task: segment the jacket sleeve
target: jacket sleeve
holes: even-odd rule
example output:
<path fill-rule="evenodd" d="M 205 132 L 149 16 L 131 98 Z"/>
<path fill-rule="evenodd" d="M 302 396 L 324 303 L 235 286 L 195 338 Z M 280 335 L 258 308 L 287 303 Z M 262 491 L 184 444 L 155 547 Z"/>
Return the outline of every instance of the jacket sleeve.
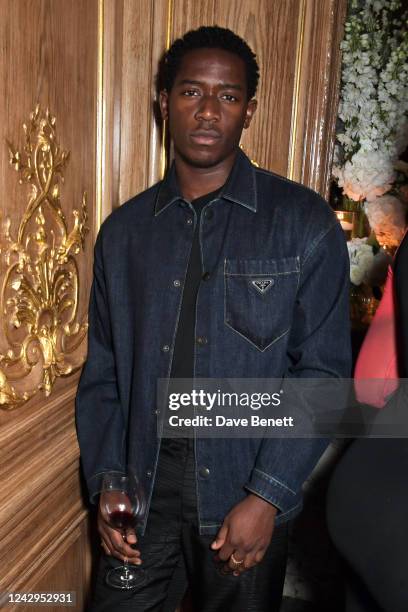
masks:
<path fill-rule="evenodd" d="M 308 249 L 301 264 L 300 278 L 291 331 L 288 342 L 286 379 L 302 378 L 306 379 L 333 378 L 334 386 L 341 383 L 340 378 L 350 378 L 351 358 L 349 319 L 349 260 L 343 232 L 335 219 L 330 225 Z M 252 474 L 245 488 L 277 506 L 281 521 L 285 514 L 291 515 L 302 503 L 302 487 L 331 439 L 312 436 L 301 438 L 265 438 L 262 442 Z M 322 401 L 318 407 L 307 395 L 299 394 L 298 412 L 303 420 L 307 431 L 315 431 L 316 418 L 321 418 Z M 323 416 L 327 410 L 328 421 L 342 415 L 345 398 L 324 405 Z"/>
<path fill-rule="evenodd" d="M 82 466 L 87 483 L 91 501 L 95 503 L 97 495 L 100 491 L 104 472 L 109 471 L 117 471 L 123 474 L 125 467 L 125 432 L 123 412 L 118 393 L 115 366 L 115 357 L 112 344 L 111 323 L 103 264 L 102 247 L 102 227 L 94 248 L 94 265 L 93 280 L 90 294 L 89 311 L 88 346 L 87 359 L 82 371 L 76 397 L 76 423 Z"/>

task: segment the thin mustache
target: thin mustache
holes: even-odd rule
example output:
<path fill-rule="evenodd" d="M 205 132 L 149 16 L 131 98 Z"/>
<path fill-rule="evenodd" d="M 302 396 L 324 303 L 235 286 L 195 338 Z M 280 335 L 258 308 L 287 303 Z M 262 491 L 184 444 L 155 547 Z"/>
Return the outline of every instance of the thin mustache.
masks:
<path fill-rule="evenodd" d="M 221 137 L 221 133 L 216 130 L 212 129 L 206 129 L 202 128 L 197 130 L 196 130 L 191 133 L 192 136 L 201 136 L 219 138 Z"/>

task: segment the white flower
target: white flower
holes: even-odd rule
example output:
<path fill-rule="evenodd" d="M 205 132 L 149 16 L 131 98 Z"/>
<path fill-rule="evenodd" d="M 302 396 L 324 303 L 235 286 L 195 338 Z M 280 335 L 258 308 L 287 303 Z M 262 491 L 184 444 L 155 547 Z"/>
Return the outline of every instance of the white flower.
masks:
<path fill-rule="evenodd" d="M 334 173 L 347 195 L 356 200 L 386 193 L 397 176 L 389 169 L 397 157 L 408 146 L 408 41 L 407 12 L 401 15 L 401 0 L 351 0 L 350 13 L 345 26 L 345 38 L 341 45 L 343 51 L 342 86 L 338 113 L 344 124 L 344 132 L 336 136 L 343 150 L 343 155 L 339 155 Z M 380 165 L 371 163 L 375 153 L 381 161 Z M 396 13 L 400 16 L 396 21 Z"/>
<path fill-rule="evenodd" d="M 369 221 L 370 226 L 374 232 L 380 245 L 390 247 L 398 246 L 403 237 L 406 225 L 406 209 L 404 204 L 396 197 L 389 195 L 384 195 L 366 202 L 365 207 L 365 211 Z"/>
<path fill-rule="evenodd" d="M 334 166 L 333 173 L 344 192 L 350 198 L 357 201 L 364 199 L 371 199 L 374 197 L 382 195 L 388 191 L 391 187 L 396 175 L 393 165 L 394 160 L 390 160 L 384 152 L 380 151 L 373 151 L 361 149 L 353 156 L 351 161 L 347 161 L 343 166 Z"/>
<path fill-rule="evenodd" d="M 374 255 L 372 247 L 366 244 L 366 239 L 355 238 L 347 243 L 350 261 L 350 279 L 353 284 L 359 285 L 367 280 L 374 261 Z"/>

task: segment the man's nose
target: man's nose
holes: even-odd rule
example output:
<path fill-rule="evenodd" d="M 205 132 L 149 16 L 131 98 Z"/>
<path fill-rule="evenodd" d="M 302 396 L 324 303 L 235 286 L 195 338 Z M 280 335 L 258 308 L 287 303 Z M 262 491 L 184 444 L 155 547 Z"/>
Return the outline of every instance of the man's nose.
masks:
<path fill-rule="evenodd" d="M 199 106 L 194 117 L 198 120 L 205 121 L 218 121 L 220 117 L 220 112 L 219 101 L 216 95 L 205 95 L 201 98 Z"/>

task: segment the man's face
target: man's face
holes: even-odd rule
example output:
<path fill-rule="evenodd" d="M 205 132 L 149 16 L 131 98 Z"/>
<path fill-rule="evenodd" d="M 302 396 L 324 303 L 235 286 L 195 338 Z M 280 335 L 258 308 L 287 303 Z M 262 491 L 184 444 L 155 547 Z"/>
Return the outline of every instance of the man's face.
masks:
<path fill-rule="evenodd" d="M 175 151 L 189 165 L 202 168 L 209 168 L 217 165 L 236 152 L 240 140 L 242 129 L 249 127 L 251 119 L 256 109 L 256 100 L 247 100 L 247 87 L 245 63 L 239 56 L 224 50 L 202 48 L 187 53 L 182 61 L 170 94 L 163 90 L 160 95 L 160 104 L 163 119 L 168 119 L 170 134 L 173 140 Z"/>

